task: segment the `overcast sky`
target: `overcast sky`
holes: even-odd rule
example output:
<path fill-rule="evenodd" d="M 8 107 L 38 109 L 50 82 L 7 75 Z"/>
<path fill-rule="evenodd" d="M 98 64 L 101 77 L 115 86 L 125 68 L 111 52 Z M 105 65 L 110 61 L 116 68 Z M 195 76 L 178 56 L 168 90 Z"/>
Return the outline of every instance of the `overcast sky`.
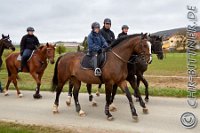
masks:
<path fill-rule="evenodd" d="M 36 31 L 35 35 L 39 38 L 40 42 L 49 42 L 61 40 L 66 41 L 82 41 L 84 37 L 88 35 L 91 30 L 90 27 L 92 22 L 97 21 L 103 26 L 103 19 L 109 17 L 112 21 L 112 29 L 116 36 L 121 30 L 121 26 L 126 23 L 130 28 L 129 33 L 151 32 L 156 32 L 162 30 L 187 26 L 188 22 L 186 18 L 186 6 L 190 1 L 200 1 L 198 0 L 0 0 L 0 33 L 8 34 L 9 33 L 13 42 L 19 42 L 24 34 L 26 34 L 26 28 L 30 26 L 34 27 Z M 196 6 L 200 8 L 200 3 L 196 2 Z"/>

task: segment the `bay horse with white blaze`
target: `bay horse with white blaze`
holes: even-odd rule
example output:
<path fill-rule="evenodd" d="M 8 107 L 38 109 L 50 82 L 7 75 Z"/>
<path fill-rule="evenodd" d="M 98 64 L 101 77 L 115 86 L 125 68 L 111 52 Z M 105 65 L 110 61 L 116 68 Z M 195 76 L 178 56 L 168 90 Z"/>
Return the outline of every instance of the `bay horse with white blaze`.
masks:
<path fill-rule="evenodd" d="M 38 48 L 33 54 L 29 61 L 27 62 L 27 66 L 29 67 L 23 67 L 23 72 L 30 73 L 32 77 L 33 77 L 37 84 L 36 91 L 34 95 L 32 96 L 35 98 L 41 98 L 40 91 L 41 79 L 48 64 L 47 58 L 49 60 L 51 64 L 54 64 L 55 50 L 55 45 L 53 45 L 48 43 L 45 45 L 43 45 Z M 6 64 L 8 75 L 8 79 L 5 90 L 5 96 L 9 95 L 8 94 L 8 89 L 11 82 L 13 82 L 14 85 L 17 91 L 17 95 L 20 97 L 24 96 L 23 95 L 20 91 L 17 85 L 18 71 L 19 66 L 20 68 L 21 62 L 17 60 L 19 53 L 13 53 L 8 56 L 6 60 Z"/>
<path fill-rule="evenodd" d="M 64 55 L 59 57 L 57 61 L 55 66 L 54 75 L 52 81 L 52 91 L 56 91 L 56 97 L 53 108 L 53 112 L 56 113 L 58 112 L 59 98 L 60 94 L 62 91 L 63 87 L 68 80 L 72 81 L 74 86 L 73 93 L 75 104 L 76 110 L 80 116 L 85 116 L 85 112 L 81 108 L 78 98 L 79 90 L 81 85 L 81 81 L 90 84 L 98 84 L 105 83 L 106 97 L 105 113 L 108 120 L 112 120 L 113 118 L 109 110 L 110 101 L 112 89 L 112 85 L 116 84 L 125 92 L 129 103 L 133 119 L 137 121 L 138 115 L 134 106 L 130 91 L 127 86 L 126 79 L 128 70 L 127 69 L 127 65 L 128 61 L 132 54 L 136 54 L 144 57 L 148 61 L 150 60 L 149 49 L 147 41 L 147 35 L 146 34 L 142 35 L 129 35 L 127 38 L 116 40 L 117 43 L 114 43 L 111 47 L 111 49 L 108 49 L 106 53 L 107 55 L 107 60 L 104 65 L 102 69 L 102 78 L 96 77 L 95 78 L 93 70 L 86 70 L 81 67 L 81 61 L 86 54 L 80 52 L 72 53 L 68 53 Z M 148 110 L 145 106 L 144 110 Z M 117 68 L 116 66 L 117 63 Z"/>

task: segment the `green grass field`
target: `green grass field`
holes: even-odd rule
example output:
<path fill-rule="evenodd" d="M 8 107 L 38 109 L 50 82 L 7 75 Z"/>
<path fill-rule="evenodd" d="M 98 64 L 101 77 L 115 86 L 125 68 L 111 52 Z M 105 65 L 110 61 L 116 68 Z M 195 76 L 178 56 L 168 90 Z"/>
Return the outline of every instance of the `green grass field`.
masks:
<path fill-rule="evenodd" d="M 156 56 L 154 55 L 153 59 L 153 63 L 149 66 L 148 71 L 144 74 L 150 75 L 154 75 L 181 76 L 187 76 L 186 55 L 185 53 L 169 53 L 165 59 L 163 60 L 158 60 Z M 182 88 L 173 88 L 161 87 L 163 88 L 155 87 L 151 87 L 150 85 L 150 95 L 157 96 L 168 96 L 179 97 L 183 97 L 187 96 L 187 90 Z M 19 75 L 21 79 L 18 83 L 20 89 L 23 90 L 34 90 L 36 86 L 35 82 L 29 74 L 23 73 L 19 73 Z M 41 90 L 48 91 L 50 90 L 51 81 L 53 75 L 54 65 L 49 64 L 46 70 L 42 79 L 42 81 Z M 2 83 L 4 87 L 7 79 L 7 72 L 5 68 L 5 63 L 4 63 L 0 73 L 0 79 Z M 197 73 L 200 73 L 200 61 L 199 61 L 197 65 Z M 81 92 L 86 92 L 86 88 L 84 84 L 83 84 L 81 88 Z M 68 47 L 67 52 L 76 51 L 76 49 L 74 48 L 69 48 Z M 93 90 L 94 93 L 97 89 L 97 85 L 94 85 Z M 141 91 L 143 95 L 144 93 L 144 88 L 145 87 L 141 86 Z M 197 96 L 200 97 L 200 90 L 197 91 Z M 66 85 L 64 90 L 67 91 L 68 89 L 68 85 Z M 11 83 L 10 89 L 14 89 L 14 87 Z M 196 59 L 200 60 L 200 56 L 199 54 Z M 118 92 L 121 93 L 120 89 L 118 89 Z M 3 54 L 7 54 L 8 50 Z M 56 58 L 60 55 L 56 54 Z M 102 93 L 103 91 L 105 89 L 102 89 Z M 17 51 L 19 50 L 17 47 Z"/>
<path fill-rule="evenodd" d="M 0 121 L 0 133 L 72 133 L 72 130 L 68 129 L 60 129 L 56 128 L 48 127 L 33 125 L 26 125 L 28 124 L 24 125 L 15 123 L 7 122 Z"/>

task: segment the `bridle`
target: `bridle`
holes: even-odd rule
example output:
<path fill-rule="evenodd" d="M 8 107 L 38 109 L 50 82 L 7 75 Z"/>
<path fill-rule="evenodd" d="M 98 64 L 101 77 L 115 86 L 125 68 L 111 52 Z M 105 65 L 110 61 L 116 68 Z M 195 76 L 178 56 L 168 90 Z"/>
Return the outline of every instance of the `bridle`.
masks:
<path fill-rule="evenodd" d="M 11 39 L 10 41 L 9 37 L 5 37 L 5 38 L 0 39 L 0 41 L 9 41 L 7 42 L 11 43 Z M 6 48 L 11 49 L 11 46 L 10 45 Z M 5 45 L 4 46 L 5 48 Z"/>
<path fill-rule="evenodd" d="M 147 55 L 151 56 L 152 54 L 145 54 L 144 45 L 142 42 L 142 38 L 140 38 L 140 45 L 142 49 L 142 53 L 141 53 L 135 56 L 141 56 L 143 60 L 144 58 L 145 62 L 147 62 L 145 58 L 146 56 Z M 120 56 L 111 49 L 109 49 L 115 56 L 123 62 L 129 64 L 135 64 L 135 63 L 129 60 L 127 61 Z"/>

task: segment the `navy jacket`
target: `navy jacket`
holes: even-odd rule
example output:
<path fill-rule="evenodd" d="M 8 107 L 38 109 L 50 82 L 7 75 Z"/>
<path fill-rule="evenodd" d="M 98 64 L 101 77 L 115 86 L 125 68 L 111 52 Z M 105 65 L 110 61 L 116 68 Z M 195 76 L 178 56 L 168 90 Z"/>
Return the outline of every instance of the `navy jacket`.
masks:
<path fill-rule="evenodd" d="M 107 42 L 105 40 L 101 34 L 100 33 L 96 33 L 92 31 L 88 36 L 87 40 L 88 44 L 89 52 L 97 52 L 101 50 L 103 48 L 107 48 L 108 46 Z"/>

